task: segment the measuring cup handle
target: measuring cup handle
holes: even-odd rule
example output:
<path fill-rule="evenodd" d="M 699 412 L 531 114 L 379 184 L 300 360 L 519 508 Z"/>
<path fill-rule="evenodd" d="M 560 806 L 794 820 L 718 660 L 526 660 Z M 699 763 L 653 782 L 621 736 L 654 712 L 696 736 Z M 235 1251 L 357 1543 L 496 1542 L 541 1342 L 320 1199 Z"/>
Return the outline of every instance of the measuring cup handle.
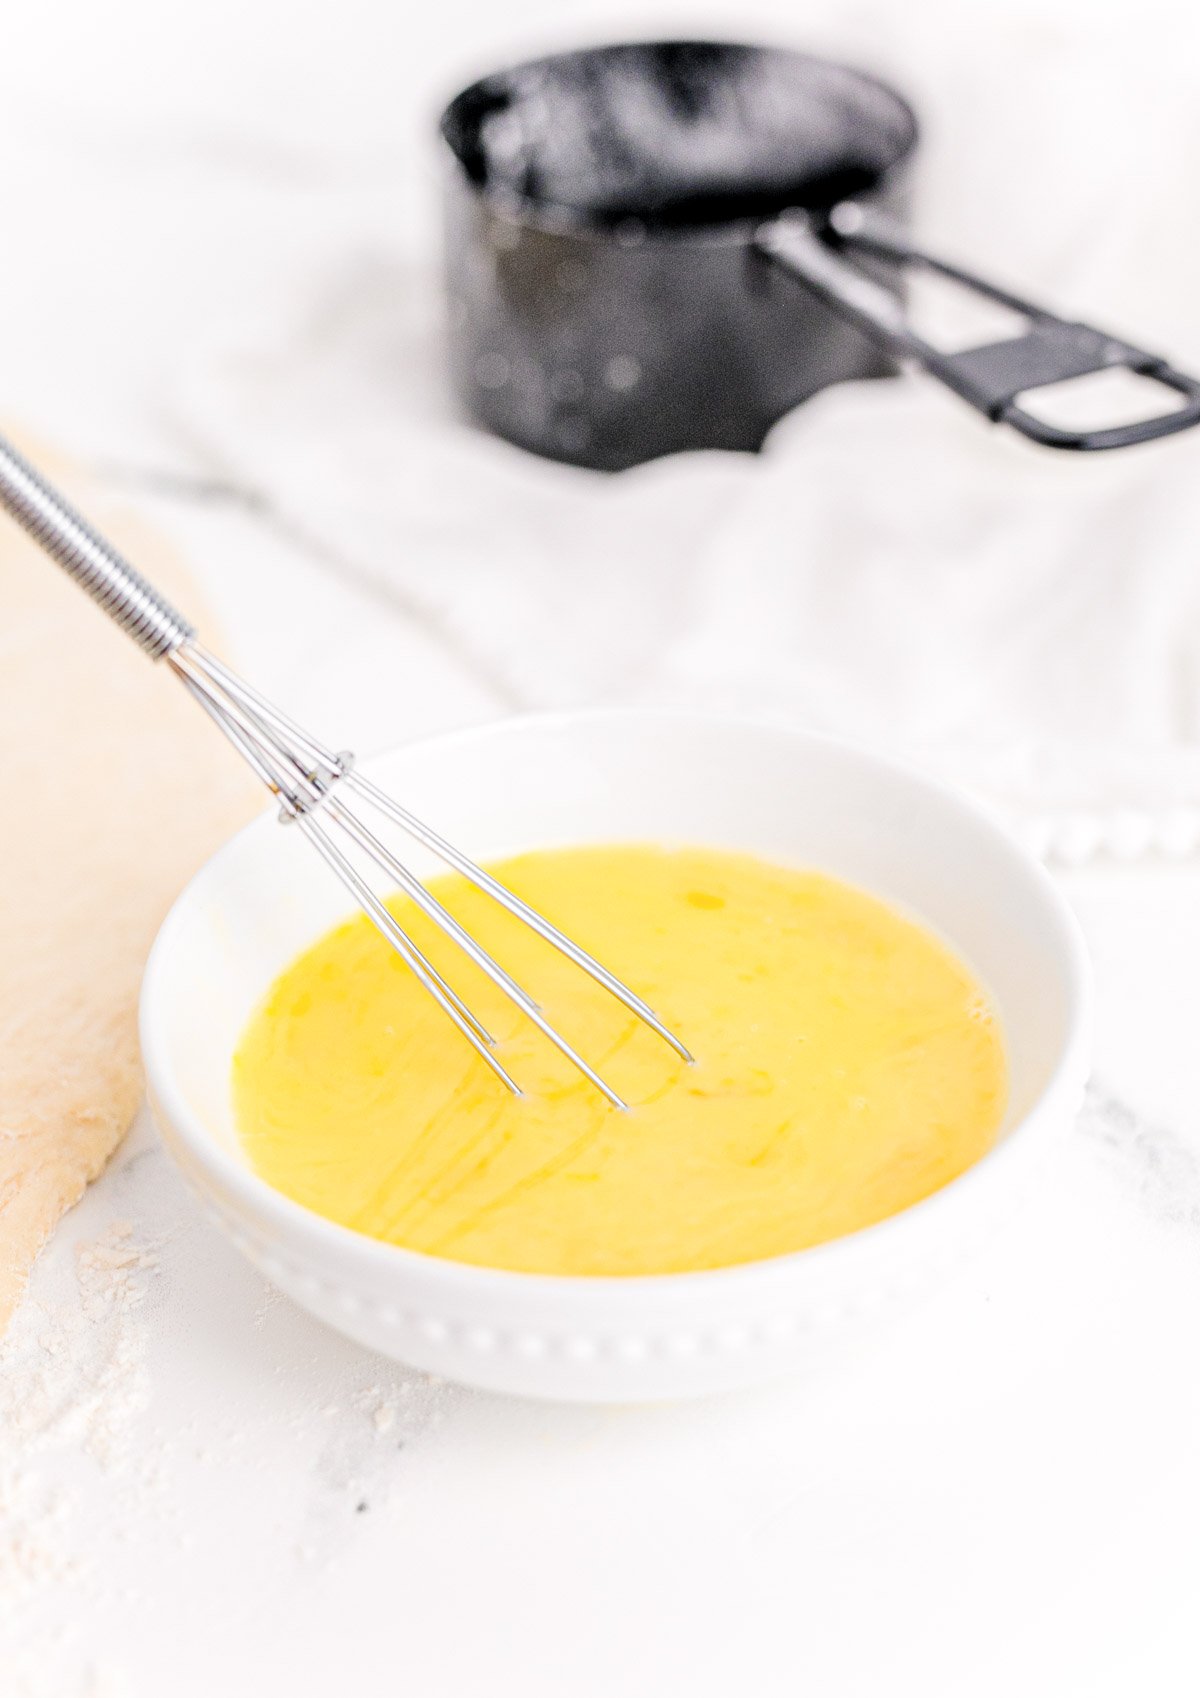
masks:
<path fill-rule="evenodd" d="M 760 227 L 755 245 L 893 356 L 919 365 L 992 421 L 1008 425 L 1041 445 L 1078 451 L 1119 448 L 1182 431 L 1200 422 L 1200 381 L 1175 369 L 1164 359 L 1082 323 L 1070 322 L 968 271 L 918 248 L 899 228 L 851 201 L 836 206 L 820 227 L 807 213 L 788 213 Z M 935 348 L 915 332 L 898 295 L 850 263 L 845 254 L 854 251 L 901 266 L 921 266 L 1023 316 L 1026 328 L 1012 338 L 948 353 Z M 1135 422 L 1098 429 L 1066 430 L 1047 424 L 1018 403 L 1031 391 L 1111 368 L 1126 368 L 1184 396 L 1184 405 Z"/>

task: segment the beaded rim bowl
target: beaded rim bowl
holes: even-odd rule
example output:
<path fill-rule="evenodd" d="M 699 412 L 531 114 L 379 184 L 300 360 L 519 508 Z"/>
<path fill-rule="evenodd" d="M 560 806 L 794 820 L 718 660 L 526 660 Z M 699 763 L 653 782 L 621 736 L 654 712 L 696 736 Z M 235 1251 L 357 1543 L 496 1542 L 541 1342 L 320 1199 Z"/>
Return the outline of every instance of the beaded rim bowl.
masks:
<path fill-rule="evenodd" d="M 273 1283 L 328 1324 L 374 1349 L 439 1375 L 514 1394 L 587 1401 L 658 1399 L 731 1389 L 812 1365 L 912 1304 L 1015 1205 L 1055 1129 L 1075 1112 L 1086 1080 L 1091 1004 L 1089 965 L 1075 918 L 1042 867 L 980 806 L 875 754 L 782 726 L 706 715 L 632 711 L 527 717 L 415 743 L 370 763 L 370 774 L 479 859 L 571 843 L 628 840 L 699 843 L 820 868 L 859 884 L 924 920 L 964 957 L 994 996 L 1009 1044 L 1010 1106 L 995 1147 L 955 1181 L 898 1216 L 826 1245 L 729 1269 L 629 1278 L 566 1278 L 462 1265 L 370 1239 L 320 1217 L 272 1189 L 249 1168 L 238 1147 L 229 1094 L 230 1058 L 247 1015 L 279 969 L 344 913 L 345 894 L 300 840 L 264 816 L 212 857 L 176 902 L 156 941 L 143 983 L 140 1030 L 151 1105 L 164 1139 L 212 1219 Z M 424 876 L 435 864 L 414 854 L 413 870 Z"/>

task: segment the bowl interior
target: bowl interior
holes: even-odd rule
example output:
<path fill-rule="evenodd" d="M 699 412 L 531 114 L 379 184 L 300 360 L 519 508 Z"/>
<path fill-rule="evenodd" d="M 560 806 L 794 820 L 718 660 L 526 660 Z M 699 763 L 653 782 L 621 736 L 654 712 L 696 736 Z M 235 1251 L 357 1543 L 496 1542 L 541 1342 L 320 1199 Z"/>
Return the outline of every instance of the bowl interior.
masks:
<path fill-rule="evenodd" d="M 785 729 L 688 716 L 629 713 L 513 721 L 404 748 L 371 764 L 370 772 L 410 809 L 479 860 L 533 848 L 622 840 L 701 845 L 746 851 L 795 865 L 818 868 L 862 886 L 928 923 L 968 962 L 995 998 L 1008 1038 L 1012 1092 L 1002 1136 L 1020 1122 L 1041 1094 L 1079 1027 L 1083 974 L 1072 922 L 1048 877 L 983 815 L 951 794 L 862 751 Z M 185 890 L 165 924 L 147 972 L 143 1001 L 143 1041 L 154 1082 L 187 1112 L 193 1135 L 211 1138 L 241 1161 L 229 1097 L 231 1058 L 245 1021 L 273 978 L 299 951 L 352 909 L 343 889 L 298 832 L 263 817 L 225 847 Z M 421 876 L 436 869 L 434 858 L 414 844 L 407 862 Z"/>

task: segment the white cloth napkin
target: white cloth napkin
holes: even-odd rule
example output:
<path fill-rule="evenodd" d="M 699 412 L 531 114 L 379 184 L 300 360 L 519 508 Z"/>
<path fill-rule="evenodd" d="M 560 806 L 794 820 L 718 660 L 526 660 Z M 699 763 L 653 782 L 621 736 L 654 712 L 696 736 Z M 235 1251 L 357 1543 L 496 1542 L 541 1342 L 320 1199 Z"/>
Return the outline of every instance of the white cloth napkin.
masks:
<path fill-rule="evenodd" d="M 219 468 L 252 483 L 335 563 L 390 590 L 447 629 L 508 706 L 539 707 L 636 700 L 704 702 L 775 714 L 901 751 L 1016 808 L 1159 808 L 1200 799 L 1200 438 L 1186 436 L 1122 453 L 1084 458 L 1038 449 L 986 424 L 933 382 L 915 377 L 831 389 L 782 421 L 759 456 L 701 453 L 675 456 L 611 477 L 540 461 L 455 420 L 441 384 L 435 276 L 387 269 L 318 290 L 300 321 L 281 327 L 276 344 L 207 359 L 188 385 L 183 414 Z"/>

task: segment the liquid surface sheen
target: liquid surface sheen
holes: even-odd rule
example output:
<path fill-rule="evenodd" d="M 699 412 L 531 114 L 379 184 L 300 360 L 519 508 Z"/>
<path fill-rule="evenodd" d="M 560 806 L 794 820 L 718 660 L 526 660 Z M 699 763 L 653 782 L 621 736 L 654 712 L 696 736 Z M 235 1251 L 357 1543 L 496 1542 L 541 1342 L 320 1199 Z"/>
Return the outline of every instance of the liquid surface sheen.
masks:
<path fill-rule="evenodd" d="M 490 869 L 642 994 L 698 1058 L 690 1068 L 588 977 L 454 874 L 429 887 L 518 980 L 632 1108 L 616 1112 L 405 898 L 388 905 L 498 1040 L 498 1054 L 526 1093 L 516 1099 L 498 1082 L 362 915 L 335 928 L 283 972 L 249 1023 L 233 1062 L 236 1121 L 251 1164 L 274 1187 L 315 1211 L 363 1233 L 451 1260 L 548 1274 L 633 1275 L 715 1268 L 795 1251 L 879 1221 L 936 1191 L 992 1145 L 1006 1102 L 1004 1039 L 983 989 L 937 938 L 865 893 L 828 877 L 716 851 L 620 846 L 529 853 Z"/>

